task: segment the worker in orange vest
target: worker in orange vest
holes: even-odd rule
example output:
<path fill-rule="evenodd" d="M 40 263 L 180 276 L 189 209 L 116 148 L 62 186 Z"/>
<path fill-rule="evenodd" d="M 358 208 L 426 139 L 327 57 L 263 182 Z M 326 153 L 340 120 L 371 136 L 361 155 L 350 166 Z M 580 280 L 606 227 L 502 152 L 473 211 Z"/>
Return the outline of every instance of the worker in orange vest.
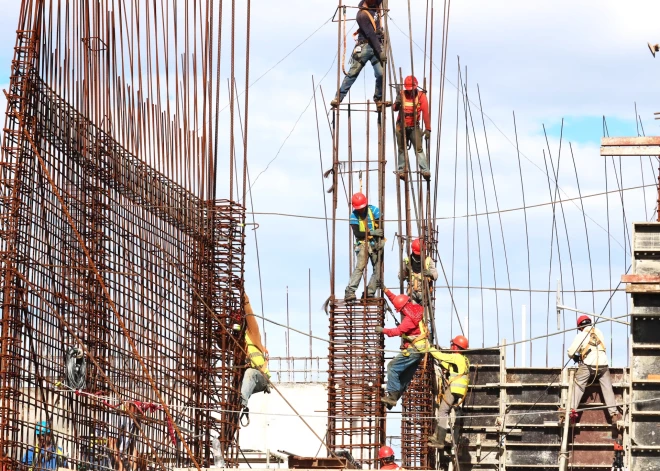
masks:
<path fill-rule="evenodd" d="M 400 466 L 395 463 L 395 456 L 394 452 L 392 448 L 388 446 L 382 446 L 379 450 L 378 456 L 380 465 L 378 469 L 385 470 L 394 470 L 401 469 Z"/>
<path fill-rule="evenodd" d="M 393 111 L 399 111 L 396 127 L 396 133 L 398 152 L 398 167 L 397 174 L 402 180 L 406 178 L 406 162 L 407 148 L 410 142 L 414 147 L 418 164 L 422 175 L 427 181 L 431 178 L 428 161 L 423 149 L 422 136 L 428 140 L 431 133 L 431 123 L 427 96 L 425 92 L 418 89 L 418 81 L 413 75 L 405 78 L 402 92 L 399 92 L 393 107 Z M 425 129 L 423 134 L 419 122 L 423 115 Z"/>

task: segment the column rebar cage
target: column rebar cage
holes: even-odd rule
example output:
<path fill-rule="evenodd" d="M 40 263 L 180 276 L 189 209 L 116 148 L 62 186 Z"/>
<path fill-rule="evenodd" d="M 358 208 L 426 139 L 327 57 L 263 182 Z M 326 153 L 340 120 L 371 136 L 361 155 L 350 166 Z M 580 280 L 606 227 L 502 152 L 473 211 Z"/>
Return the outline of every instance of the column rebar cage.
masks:
<path fill-rule="evenodd" d="M 359 464 L 375 467 L 377 463 L 378 449 L 385 439 L 384 406 L 380 399 L 384 372 L 384 337 L 374 331 L 374 326 L 383 325 L 384 319 L 384 298 L 370 298 L 356 302 L 345 303 L 342 299 L 333 301 L 330 306 L 330 337 L 333 341 L 329 348 L 328 415 L 328 446 L 331 451 L 348 450 Z"/>
<path fill-rule="evenodd" d="M 402 467 L 406 469 L 435 469 L 435 453 L 429 453 L 428 442 L 435 429 L 434 408 L 434 400 L 433 393 L 435 389 L 433 383 L 435 377 L 432 357 L 428 356 L 418 368 L 408 389 L 402 398 L 401 449 Z"/>

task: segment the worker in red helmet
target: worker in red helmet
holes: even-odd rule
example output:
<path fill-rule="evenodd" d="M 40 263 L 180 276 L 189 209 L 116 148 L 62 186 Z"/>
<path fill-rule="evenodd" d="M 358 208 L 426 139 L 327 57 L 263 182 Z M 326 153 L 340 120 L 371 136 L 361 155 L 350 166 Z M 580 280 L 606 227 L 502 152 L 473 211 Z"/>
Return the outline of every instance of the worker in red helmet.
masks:
<path fill-rule="evenodd" d="M 404 294 L 395 295 L 392 291 L 384 288 L 384 292 L 396 310 L 402 314 L 401 324 L 394 328 L 384 328 L 380 326 L 375 327 L 376 332 L 392 337 L 402 337 L 404 341 L 401 352 L 390 361 L 387 368 L 387 393 L 380 399 L 389 409 L 393 408 L 410 383 L 425 353 L 428 349 L 428 332 L 423 320 L 424 308 L 410 300 L 408 296 Z"/>
<path fill-rule="evenodd" d="M 427 96 L 425 92 L 418 89 L 418 80 L 412 76 L 407 76 L 404 82 L 403 90 L 400 90 L 393 106 L 393 110 L 400 111 L 397 118 L 396 129 L 396 135 L 398 151 L 397 173 L 400 179 L 405 179 L 407 174 L 406 162 L 407 148 L 411 143 L 414 147 L 418 165 L 422 175 L 426 180 L 430 180 L 430 171 L 428 161 L 423 149 L 422 136 L 429 140 L 431 132 L 431 123 Z M 425 129 L 423 134 L 420 125 L 421 116 L 423 120 Z M 412 172 L 414 166 L 410 165 L 410 169 Z"/>
<path fill-rule="evenodd" d="M 575 382 L 571 406 L 573 410 L 577 409 L 583 396 L 586 385 L 596 381 L 600 382 L 603 398 L 611 418 L 612 424 L 616 424 L 622 417 L 618 410 L 609 371 L 604 337 L 601 331 L 593 325 L 590 317 L 582 314 L 577 320 L 577 327 L 579 332 L 568 349 L 568 356 L 579 364 L 575 377 Z M 564 420 L 565 414 L 560 412 L 560 423 Z"/>
<path fill-rule="evenodd" d="M 366 298 L 374 297 L 380 283 L 380 269 L 384 245 L 383 229 L 380 228 L 380 211 L 378 207 L 368 204 L 366 196 L 362 193 L 355 193 L 352 197 L 352 204 L 353 210 L 350 216 L 349 223 L 355 237 L 355 243 L 354 247 L 357 260 L 355 267 L 345 291 L 345 301 L 351 301 L 356 299 L 355 293 L 363 276 L 364 271 L 367 266 L 367 260 L 371 261 L 373 271 L 365 291 Z"/>
<path fill-rule="evenodd" d="M 387 55 L 383 45 L 384 33 L 382 25 L 382 0 L 361 0 L 358 5 L 358 11 L 356 15 L 357 30 L 356 44 L 352 52 L 350 69 L 344 78 L 337 95 L 331 102 L 331 107 L 336 107 L 341 103 L 366 64 L 370 62 L 374 71 L 375 81 L 374 101 L 378 104 L 382 101 L 382 94 L 383 68 L 387 61 Z"/>
<path fill-rule="evenodd" d="M 378 469 L 385 470 L 391 470 L 402 469 L 395 462 L 395 456 L 394 452 L 392 448 L 388 446 L 383 446 L 379 448 L 378 456 L 380 465 Z"/>
<path fill-rule="evenodd" d="M 432 258 L 427 254 L 422 264 L 421 256 L 422 244 L 419 238 L 412 241 L 411 248 L 412 253 L 409 258 L 404 258 L 402 270 L 399 275 L 399 279 L 408 281 L 408 294 L 417 304 L 423 304 L 423 281 L 425 277 L 428 281 L 432 290 L 432 284 L 438 277 L 438 272 Z"/>
<path fill-rule="evenodd" d="M 429 352 L 439 363 L 443 375 L 439 379 L 438 389 L 441 393 L 438 419 L 435 435 L 431 437 L 428 446 L 439 448 L 441 453 L 445 445 L 445 438 L 449 429 L 449 416 L 452 408 L 462 403 L 467 393 L 469 382 L 469 371 L 470 365 L 468 359 L 462 352 L 470 347 L 468 340 L 464 335 L 458 335 L 452 339 L 450 347 L 451 353 L 446 353 L 435 348 L 431 348 Z"/>

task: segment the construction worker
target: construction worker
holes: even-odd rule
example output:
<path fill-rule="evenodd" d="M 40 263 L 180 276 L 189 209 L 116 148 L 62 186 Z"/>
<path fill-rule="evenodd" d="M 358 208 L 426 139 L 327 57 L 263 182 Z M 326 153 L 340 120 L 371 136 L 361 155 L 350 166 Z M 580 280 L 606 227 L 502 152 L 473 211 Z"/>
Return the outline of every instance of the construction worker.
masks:
<path fill-rule="evenodd" d="M 381 216 L 378 207 L 368 204 L 366 196 L 361 193 L 357 193 L 352 196 L 352 204 L 353 210 L 350 216 L 349 223 L 355 237 L 355 253 L 357 258 L 356 265 L 345 291 L 345 302 L 357 299 L 355 294 L 367 264 L 367 258 L 371 261 L 373 271 L 365 291 L 366 297 L 374 297 L 380 281 L 380 266 L 382 259 L 384 245 L 383 230 L 379 229 Z"/>
<path fill-rule="evenodd" d="M 270 374 L 267 366 L 268 358 L 267 360 L 268 352 L 261 342 L 261 338 L 258 325 L 247 294 L 244 294 L 244 303 L 246 326 L 245 338 L 247 351 L 248 363 L 241 386 L 241 403 L 242 407 L 241 420 L 243 426 L 249 425 L 249 413 L 248 402 L 252 394 L 261 392 L 270 393 L 269 382 Z"/>
<path fill-rule="evenodd" d="M 401 467 L 395 463 L 395 456 L 394 452 L 392 448 L 388 446 L 383 446 L 379 448 L 378 456 L 380 465 L 378 469 L 385 470 L 394 470 L 401 469 Z"/>
<path fill-rule="evenodd" d="M 352 52 L 352 64 L 340 87 L 338 95 L 331 102 L 331 106 L 336 107 L 341 103 L 367 62 L 371 62 L 374 71 L 375 81 L 375 89 L 373 98 L 376 103 L 380 103 L 382 99 L 383 65 L 387 62 L 387 57 L 383 47 L 384 33 L 382 26 L 382 16 L 381 12 L 382 0 L 361 0 L 358 6 L 359 10 L 356 16 L 356 21 L 358 25 L 357 36 L 357 43 Z"/>
<path fill-rule="evenodd" d="M 460 352 L 469 348 L 468 339 L 462 335 L 458 335 L 451 342 L 450 348 L 453 353 L 445 353 L 434 348 L 430 349 L 431 356 L 439 362 L 443 375 L 440 379 L 441 383 L 439 390 L 441 391 L 438 421 L 435 435 L 429 440 L 429 446 L 442 449 L 445 445 L 445 438 L 449 428 L 449 415 L 453 406 L 461 404 L 467 393 L 469 382 L 469 360 Z"/>
<path fill-rule="evenodd" d="M 420 305 L 413 303 L 407 295 L 403 294 L 396 295 L 384 287 L 385 293 L 396 310 L 402 314 L 402 321 L 396 328 L 384 328 L 380 326 L 375 326 L 375 331 L 391 337 L 399 336 L 404 339 L 402 350 L 394 359 L 389 362 L 387 369 L 387 392 L 385 396 L 381 397 L 381 401 L 390 409 L 394 407 L 408 386 L 425 354 L 428 350 L 427 331 L 423 321 L 424 308 Z"/>
<path fill-rule="evenodd" d="M 421 252 L 422 245 L 420 239 L 414 239 L 411 245 L 412 255 L 408 258 L 404 258 L 402 271 L 399 278 L 408 280 L 408 294 L 415 303 L 422 304 L 423 298 L 422 294 L 423 288 L 423 279 L 426 278 L 430 284 L 438 278 L 438 272 L 433 260 L 430 256 L 426 257 L 422 265 Z"/>
<path fill-rule="evenodd" d="M 431 123 L 427 97 L 425 92 L 418 89 L 418 80 L 413 76 L 407 76 L 404 81 L 403 91 L 398 93 L 393 107 L 393 111 L 399 111 L 396 126 L 396 135 L 398 151 L 398 166 L 397 173 L 400 179 L 405 179 L 407 170 L 406 166 L 407 150 L 409 143 L 413 145 L 417 157 L 417 161 L 422 175 L 426 180 L 430 179 L 429 165 L 422 144 L 422 136 L 428 140 L 431 133 Z M 419 122 L 422 115 L 425 128 L 423 134 Z"/>
<path fill-rule="evenodd" d="M 60 467 L 67 467 L 67 461 L 65 456 L 61 447 L 57 446 L 53 443 L 51 430 L 48 425 L 47 421 L 41 421 L 35 428 L 36 446 L 30 446 L 21 462 L 29 467 L 29 471 L 33 471 L 35 468 L 44 469 L 56 470 Z"/>
<path fill-rule="evenodd" d="M 573 412 L 578 408 L 586 387 L 597 380 L 600 382 L 603 399 L 610 415 L 612 424 L 616 424 L 622 417 L 618 410 L 609 372 L 606 349 L 602 332 L 592 324 L 591 317 L 582 314 L 577 321 L 578 334 L 567 351 L 569 357 L 580 364 L 575 375 L 575 382 L 571 405 Z M 563 412 L 560 416 L 560 422 L 563 422 L 564 415 Z"/>

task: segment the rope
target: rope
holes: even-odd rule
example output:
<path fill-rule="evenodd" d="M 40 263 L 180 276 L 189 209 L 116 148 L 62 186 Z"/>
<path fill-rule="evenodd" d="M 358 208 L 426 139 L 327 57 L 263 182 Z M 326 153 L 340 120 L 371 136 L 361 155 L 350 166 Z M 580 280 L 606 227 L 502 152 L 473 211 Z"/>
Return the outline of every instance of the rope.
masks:
<path fill-rule="evenodd" d="M 88 392 L 73 389 L 62 383 L 52 383 L 61 388 L 59 392 L 73 394 L 77 396 L 85 396 L 103 403 L 111 404 L 116 403 L 112 408 L 117 409 L 119 405 L 131 403 L 131 401 L 120 401 L 115 398 L 93 394 Z M 256 415 L 276 417 L 297 417 L 315 419 L 322 418 L 342 420 L 347 420 L 354 419 L 354 416 L 346 415 L 331 415 L 309 414 L 274 412 L 251 412 L 251 414 Z M 510 412 L 503 414 L 481 414 L 464 416 L 463 419 L 481 418 L 506 417 L 524 417 L 530 415 L 557 415 L 557 410 L 545 411 Z M 202 407 L 168 404 L 169 407 L 175 410 L 190 411 L 225 412 L 240 415 L 243 411 L 210 407 Z M 660 401 L 660 397 L 655 397 L 614 404 L 618 407 L 630 406 L 636 404 L 640 404 L 651 403 Z M 576 408 L 576 412 L 607 409 L 610 407 L 605 405 L 602 406 Z M 434 419 L 435 415 L 429 416 L 417 416 L 408 420 L 429 419 Z M 388 416 L 368 416 L 377 419 L 386 419 Z M 562 386 L 558 383 L 550 383 L 550 386 L 555 385 Z"/>

